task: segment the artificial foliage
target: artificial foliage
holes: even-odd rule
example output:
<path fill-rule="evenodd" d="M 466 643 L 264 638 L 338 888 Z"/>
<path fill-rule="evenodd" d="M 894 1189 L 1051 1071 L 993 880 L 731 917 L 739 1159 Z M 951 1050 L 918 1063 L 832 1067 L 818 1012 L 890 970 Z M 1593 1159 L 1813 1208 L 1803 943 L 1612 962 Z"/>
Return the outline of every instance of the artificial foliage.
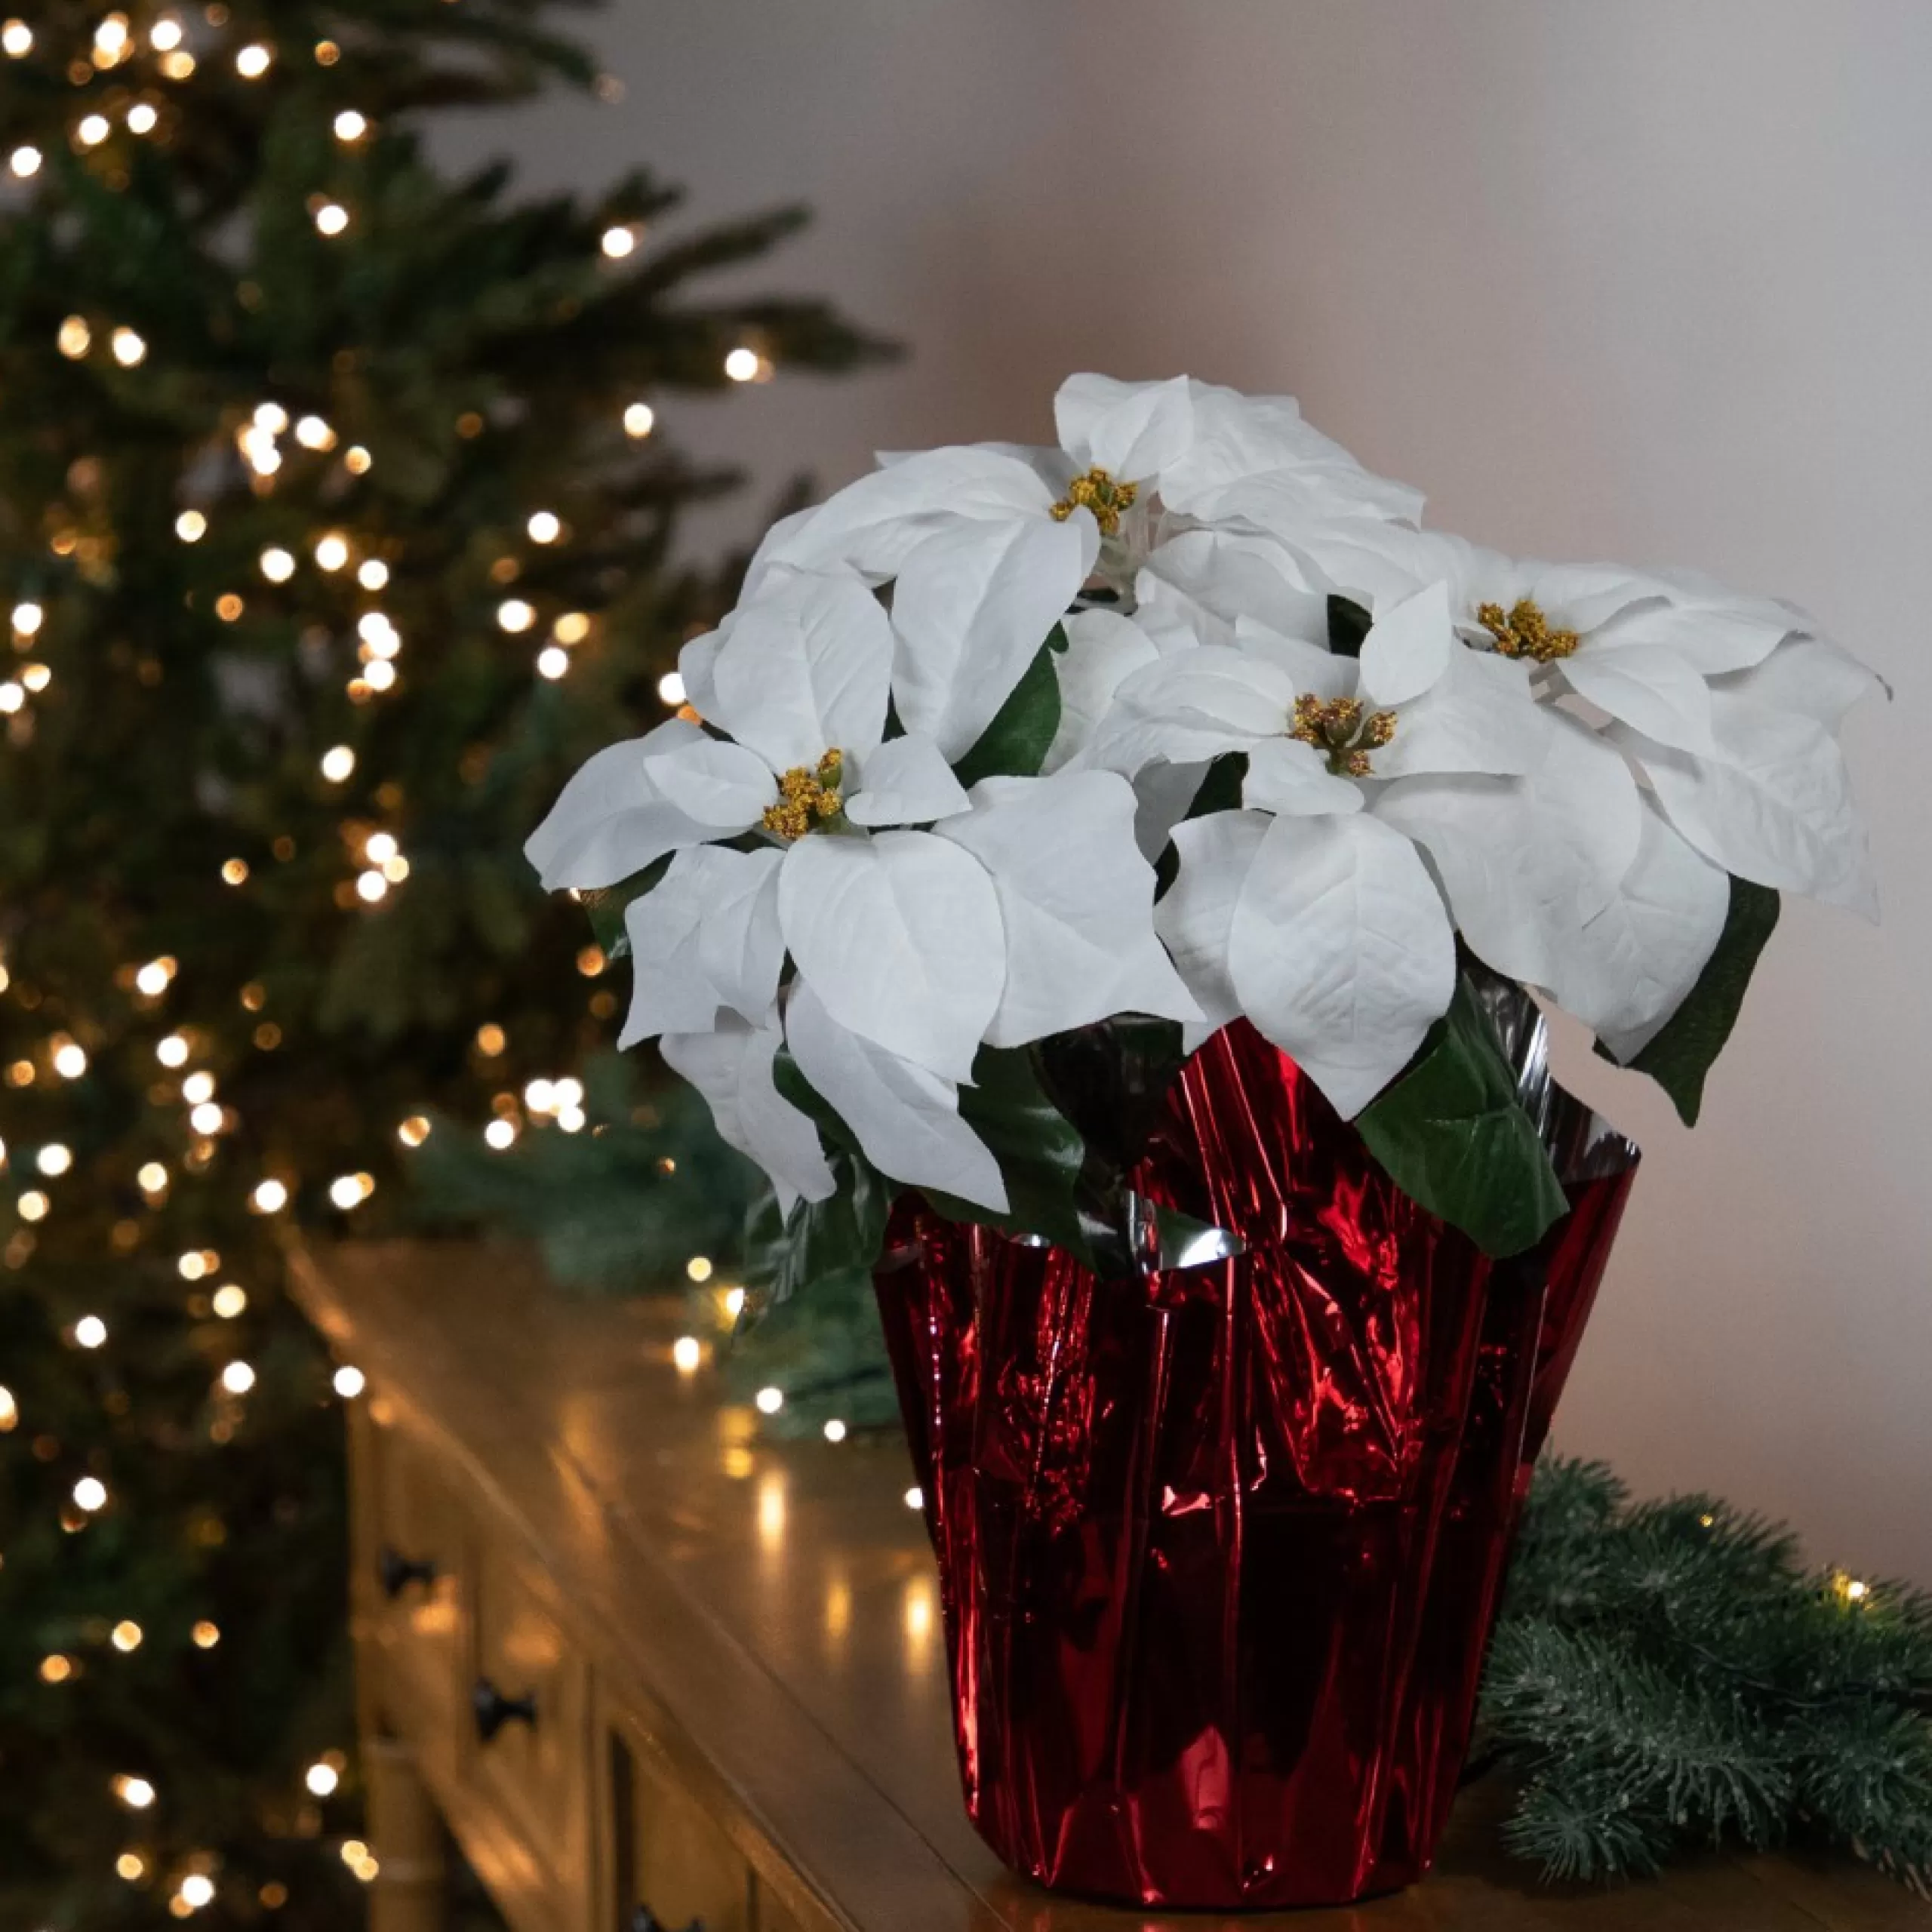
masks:
<path fill-rule="evenodd" d="M 1802 1840 L 1853 1853 L 1923 1890 L 1932 1878 L 1932 1598 L 1902 1585 L 1805 1566 L 1789 1532 L 1708 1496 L 1636 1503 L 1603 1465 L 1552 1459 L 1538 1471 L 1487 1666 L 1475 1760 L 1520 1781 L 1506 1841 L 1553 1878 L 1598 1881 L 1649 1872 L 1684 1852 L 1726 1842 L 1758 1847 Z"/>
<path fill-rule="evenodd" d="M 53 1928 L 352 1923 L 363 1873 L 343 1641 L 342 1404 L 352 1397 L 283 1297 L 284 1238 L 386 1232 L 411 1224 L 410 1161 L 427 1136 L 466 1136 L 479 1151 L 592 1134 L 577 1062 L 619 1008 L 575 908 L 541 896 L 516 851 L 525 832 L 615 715 L 669 715 L 678 646 L 718 615 L 731 586 L 673 552 L 679 512 L 734 481 L 678 454 L 679 398 L 805 368 L 841 370 L 878 351 L 822 303 L 709 297 L 704 278 L 759 256 L 798 223 L 789 210 L 718 228 L 680 226 L 676 191 L 641 173 L 590 198 L 518 199 L 503 168 L 452 176 L 421 145 L 434 112 L 513 102 L 549 82 L 581 89 L 586 113 L 624 111 L 548 0 L 294 0 L 112 11 L 57 0 L 0 24 L 0 1921 Z"/>

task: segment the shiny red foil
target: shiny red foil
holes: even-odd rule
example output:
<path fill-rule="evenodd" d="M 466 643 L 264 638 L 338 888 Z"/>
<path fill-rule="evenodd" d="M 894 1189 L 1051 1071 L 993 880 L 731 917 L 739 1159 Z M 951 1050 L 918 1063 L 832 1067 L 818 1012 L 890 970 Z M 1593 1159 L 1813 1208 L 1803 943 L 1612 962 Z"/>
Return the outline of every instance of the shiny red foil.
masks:
<path fill-rule="evenodd" d="M 1240 1021 L 1211 1039 L 1183 1067 L 1134 1184 L 1146 1195 L 1238 1234 L 1247 1251 L 1198 1269 L 1101 1281 L 1060 1251 L 946 1222 L 912 1198 L 898 1208 L 876 1285 L 940 1567 L 964 1792 L 975 1826 L 1008 1865 L 1049 1886 L 1149 1906 L 1226 1909 L 1346 1902 L 1411 1883 L 1427 1870 L 1457 1781 L 1518 1509 L 1595 1291 L 1628 1190 L 1635 1153 L 1554 1089 L 1551 1140 L 1572 1208 L 1531 1254 L 1494 1263 L 1398 1191 L 1296 1066 Z"/>

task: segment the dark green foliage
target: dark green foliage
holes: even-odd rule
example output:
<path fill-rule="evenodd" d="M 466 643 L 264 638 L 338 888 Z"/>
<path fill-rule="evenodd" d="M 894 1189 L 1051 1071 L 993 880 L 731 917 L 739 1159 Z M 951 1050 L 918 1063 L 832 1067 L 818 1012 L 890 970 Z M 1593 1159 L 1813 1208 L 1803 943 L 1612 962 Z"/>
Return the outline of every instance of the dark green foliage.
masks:
<path fill-rule="evenodd" d="M 1732 877 L 1726 921 L 1717 946 L 1689 994 L 1664 1026 L 1628 1063 L 1663 1085 L 1685 1125 L 1695 1125 L 1700 1111 L 1704 1083 L 1710 1068 L 1730 1037 L 1758 957 L 1775 928 L 1780 912 L 1780 895 L 1770 888 Z"/>
<path fill-rule="evenodd" d="M 1065 631 L 1057 624 L 1015 688 L 983 734 L 954 766 L 955 775 L 961 785 L 968 787 L 990 776 L 1037 776 L 1060 724 L 1061 708 L 1058 679 L 1052 659 L 1068 648 Z"/>
<path fill-rule="evenodd" d="M 724 389 L 725 352 L 746 343 L 778 368 L 845 368 L 877 351 L 819 302 L 706 297 L 698 278 L 755 257 L 798 225 L 789 210 L 708 231 L 678 226 L 677 192 L 639 174 L 593 200 L 516 201 L 501 168 L 454 180 L 432 166 L 419 136 L 426 113 L 596 80 L 589 56 L 552 32 L 553 0 L 244 0 L 178 9 L 197 69 L 171 78 L 148 37 L 158 10 L 131 5 L 128 57 L 90 59 L 106 6 L 42 0 L 25 57 L 0 60 L 8 143 L 44 157 L 0 202 L 0 609 L 39 605 L 0 657 L 0 1118 L 11 1180 L 0 1213 L 0 1375 L 19 1407 L 0 1462 L 0 1923 L 60 1932 L 159 1924 L 183 1875 L 210 1869 L 218 1890 L 198 1924 L 254 1924 L 264 1884 L 288 1887 L 277 1924 L 318 1932 L 354 1922 L 364 1897 L 337 1854 L 357 1818 L 355 1767 L 325 1804 L 303 1789 L 304 1764 L 352 1742 L 343 1664 L 341 1417 L 323 1355 L 281 1296 L 281 1218 L 248 1211 L 258 1180 L 285 1180 L 297 1220 L 332 1236 L 416 1224 L 401 1121 L 435 1116 L 434 1162 L 459 1205 L 490 1204 L 531 1226 L 560 1146 L 585 1152 L 628 1213 L 546 1232 L 553 1264 L 584 1277 L 663 1266 L 667 1244 L 632 1097 L 613 1101 L 608 1135 L 564 1134 L 519 1097 L 609 1039 L 619 1004 L 573 906 L 540 893 L 519 848 L 567 777 L 593 749 L 664 717 L 656 681 L 731 600 L 733 579 L 673 561 L 680 512 L 735 481 L 677 452 L 680 395 Z M 742 1192 L 741 1169 L 697 1136 L 682 1094 L 662 1124 L 685 1241 L 721 1231 Z M 264 405 L 283 413 L 272 474 L 257 474 L 239 444 Z M 388 689 L 357 627 L 380 611 L 401 640 Z M 494 1112 L 516 1121 L 521 1146 L 484 1177 L 481 1128 Z M 365 1173 L 374 1189 L 350 1220 L 330 1204 L 331 1180 Z M 393 838 L 409 869 L 367 903 L 355 881 L 380 866 Z M 115 1801 L 116 1774 L 149 1777 L 160 1800 L 138 1814 Z M 89 1517 L 69 1500 L 85 1474 L 107 1484 L 107 1508 Z M 243 78 L 235 54 L 255 41 L 274 48 L 266 75 Z M 323 569 L 314 546 L 334 531 L 351 547 L 349 568 Z M 191 1118 L 190 1073 L 213 1079 L 215 1114 Z M 534 672 L 560 617 L 561 681 Z M 349 211 L 346 232 L 322 234 L 314 211 L 331 201 Z M 246 1312 L 220 1319 L 211 1291 L 245 1287 Z M 627 435 L 625 409 L 655 408 L 657 434 Z M 621 260 L 599 247 L 620 222 L 639 238 Z M 245 1395 L 217 1386 L 235 1359 L 257 1378 Z M 104 1346 L 75 1345 L 83 1313 L 106 1320 Z M 371 125 L 354 140 L 332 129 L 350 108 Z M 56 1070 L 63 1045 L 88 1056 L 78 1078 Z M 538 509 L 561 521 L 550 543 L 528 529 Z M 137 969 L 167 959 L 165 985 L 145 990 Z M 321 768 L 334 746 L 355 755 L 346 777 Z M 138 1648 L 109 1641 L 122 1619 L 141 1626 Z M 133 1882 L 114 1875 L 124 1850 L 146 1861 Z M 76 1666 L 64 1683 L 39 1675 L 51 1654 Z M 78 126 L 97 112 L 110 132 L 90 146 Z"/>
<path fill-rule="evenodd" d="M 1636 1506 L 1602 1465 L 1554 1460 L 1538 1472 L 1488 1666 L 1476 1757 L 1503 1764 L 1521 1783 L 1507 1841 L 1555 1877 L 1597 1881 L 1654 1870 L 1681 1850 L 1728 1840 L 1758 1847 L 1801 1838 L 1850 1850 L 1923 1884 L 1932 1868 L 1932 1602 L 1901 1586 L 1804 1570 L 1788 1534 L 1711 1498 L 1695 1496 Z"/>
<path fill-rule="evenodd" d="M 1516 1099 L 1515 1082 L 1495 1037 L 1465 982 L 1460 981 L 1450 1011 L 1432 1029 L 1410 1069 L 1358 1116 L 1355 1124 L 1377 1161 L 1403 1190 L 1429 1210 L 1461 1229 L 1491 1255 L 1512 1255 L 1531 1246 L 1567 1208 L 1566 1200 L 1536 1127 Z"/>
<path fill-rule="evenodd" d="M 875 1298 L 869 1266 L 832 1270 L 814 1281 L 809 1291 L 768 1306 L 742 1325 L 723 1353 L 722 1365 L 728 1388 L 739 1401 L 748 1401 L 768 1385 L 782 1389 L 783 1407 L 760 1422 L 762 1430 L 781 1439 L 816 1435 L 828 1420 L 837 1419 L 853 1432 L 873 1432 L 897 1429 L 899 1408 Z"/>

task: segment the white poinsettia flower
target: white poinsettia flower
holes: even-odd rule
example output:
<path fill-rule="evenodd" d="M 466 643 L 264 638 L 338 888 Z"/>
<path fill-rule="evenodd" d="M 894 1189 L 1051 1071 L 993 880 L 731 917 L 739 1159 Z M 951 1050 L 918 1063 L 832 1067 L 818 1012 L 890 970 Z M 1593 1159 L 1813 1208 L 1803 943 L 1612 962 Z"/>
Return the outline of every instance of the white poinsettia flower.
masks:
<path fill-rule="evenodd" d="M 1090 752 L 1095 761 L 1134 772 L 1158 760 L 1188 764 L 1238 750 L 1247 756 L 1242 808 L 1176 825 L 1180 870 L 1155 919 L 1211 1029 L 1240 1011 L 1297 1061 L 1346 1115 L 1355 1114 L 1400 1070 L 1448 1002 L 1454 986 L 1454 926 L 1411 832 L 1385 817 L 1383 801 L 1404 787 L 1436 786 L 1439 812 L 1458 811 L 1461 781 L 1506 785 L 1539 768 L 1549 749 L 1549 721 L 1531 698 L 1523 667 L 1467 651 L 1453 634 L 1444 587 L 1435 584 L 1386 612 L 1370 629 L 1358 660 L 1250 629 L 1241 650 L 1210 646 L 1163 658 L 1126 680 Z"/>

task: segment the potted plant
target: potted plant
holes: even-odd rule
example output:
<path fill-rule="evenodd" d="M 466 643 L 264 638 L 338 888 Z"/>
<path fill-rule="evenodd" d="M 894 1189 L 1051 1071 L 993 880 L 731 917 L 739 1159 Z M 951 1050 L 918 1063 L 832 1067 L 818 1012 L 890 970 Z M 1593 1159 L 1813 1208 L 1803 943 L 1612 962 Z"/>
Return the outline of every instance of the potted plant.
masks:
<path fill-rule="evenodd" d="M 1008 1862 L 1047 1883 L 1149 1904 L 1224 1908 L 1344 1901 L 1425 1871 L 1455 1782 L 1516 1509 L 1614 1238 L 1636 1150 L 1550 1078 L 1544 1005 L 1584 1020 L 1609 1058 L 1653 1074 L 1690 1121 L 1785 891 L 1871 911 L 1873 892 L 1834 729 L 1874 679 L 1794 608 L 1676 574 L 1521 563 L 1422 528 L 1416 494 L 1366 472 L 1284 398 L 1076 376 L 1058 394 L 1057 448 L 949 448 L 898 458 L 769 533 L 731 616 L 684 651 L 680 715 L 589 760 L 528 844 L 546 884 L 580 893 L 635 976 L 623 1044 L 652 1038 L 774 1183 L 758 1243 L 774 1295 L 840 1269 L 873 1270 L 942 1574 L 962 1774 L 974 1820 Z"/>

